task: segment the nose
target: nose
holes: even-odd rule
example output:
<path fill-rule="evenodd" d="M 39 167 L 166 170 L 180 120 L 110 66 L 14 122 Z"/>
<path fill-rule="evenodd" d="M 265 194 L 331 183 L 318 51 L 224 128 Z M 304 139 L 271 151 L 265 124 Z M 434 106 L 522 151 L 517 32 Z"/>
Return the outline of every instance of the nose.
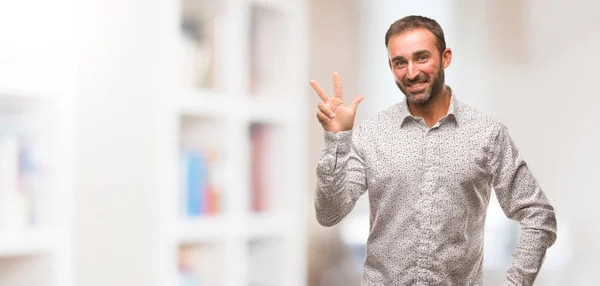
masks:
<path fill-rule="evenodd" d="M 413 80 L 418 76 L 420 72 L 414 64 L 410 63 L 409 62 L 407 69 L 407 73 L 406 75 L 409 80 Z"/>

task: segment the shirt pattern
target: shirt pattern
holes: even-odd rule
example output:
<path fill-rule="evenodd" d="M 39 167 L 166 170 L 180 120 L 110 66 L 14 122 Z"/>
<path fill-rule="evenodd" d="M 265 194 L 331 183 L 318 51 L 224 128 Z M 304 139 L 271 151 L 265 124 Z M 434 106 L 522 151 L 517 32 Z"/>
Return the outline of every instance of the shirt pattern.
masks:
<path fill-rule="evenodd" d="M 325 148 L 317 165 L 317 184 L 314 201 L 317 219 L 321 225 L 332 226 L 338 223 L 353 209 L 358 198 L 368 191 L 370 214 L 370 230 L 366 246 L 366 258 L 364 264 L 363 285 L 482 285 L 484 226 L 487 208 L 492 190 L 507 217 L 520 222 L 521 232 L 503 285 L 532 285 L 540 269 L 547 249 L 556 240 L 556 220 L 554 210 L 516 147 L 505 126 L 497 120 L 461 102 L 452 94 L 448 113 L 430 128 L 422 118 L 412 116 L 405 100 L 369 117 L 352 130 L 335 133 L 325 132 Z"/>

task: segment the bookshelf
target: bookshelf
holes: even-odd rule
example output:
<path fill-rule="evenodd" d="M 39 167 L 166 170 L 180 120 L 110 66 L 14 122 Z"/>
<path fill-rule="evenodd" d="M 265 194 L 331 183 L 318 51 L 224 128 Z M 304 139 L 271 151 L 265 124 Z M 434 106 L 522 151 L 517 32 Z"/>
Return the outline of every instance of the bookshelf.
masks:
<path fill-rule="evenodd" d="M 0 85 L 0 185 L 0 280 L 5 285 L 71 285 L 71 220 L 70 179 L 72 174 L 70 161 L 71 129 L 68 117 L 69 101 L 67 95 L 61 95 L 50 90 L 32 90 L 28 88 L 30 84 L 17 86 L 14 81 L 5 87 Z M 22 82 L 35 82 L 23 79 Z M 0 82 L 4 83 L 4 78 L 0 78 Z"/>
<path fill-rule="evenodd" d="M 73 87 L 68 85 L 72 66 L 67 57 L 72 50 L 67 41 L 69 28 L 68 0 L 60 0 L 50 4 L 43 1 L 32 0 L 28 1 L 3 1 L 0 5 L 0 46 L 0 145 L 0 280 L 3 285 L 31 285 L 72 286 L 71 240 L 72 148 L 72 124 L 71 115 Z"/>
<path fill-rule="evenodd" d="M 69 109 L 68 90 L 59 91 L 48 88 L 43 89 L 35 85 L 36 81 L 23 75 L 16 81 L 10 81 L 0 73 L 0 243 L 0 280 L 5 285 L 71 285 L 70 212 L 70 185 L 71 167 L 70 163 L 71 129 L 67 113 Z M 12 74 L 10 79 L 17 79 L 16 75 Z"/>
<path fill-rule="evenodd" d="M 307 26 L 305 1 L 243 0 L 175 0 L 162 3 L 161 42 L 161 115 L 159 121 L 162 137 L 160 156 L 165 165 L 161 183 L 162 218 L 161 285 L 282 285 L 306 285 L 306 204 L 310 188 L 306 183 L 306 125 L 309 119 L 303 113 L 307 95 Z"/>

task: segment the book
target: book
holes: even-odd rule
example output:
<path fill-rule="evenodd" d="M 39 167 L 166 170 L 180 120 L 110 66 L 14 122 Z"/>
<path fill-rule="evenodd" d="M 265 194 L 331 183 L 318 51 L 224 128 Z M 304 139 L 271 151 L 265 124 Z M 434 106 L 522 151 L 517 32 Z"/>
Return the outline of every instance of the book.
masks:
<path fill-rule="evenodd" d="M 207 157 L 205 152 L 197 150 L 185 150 L 182 155 L 183 162 L 182 166 L 183 180 L 183 197 L 185 210 L 185 214 L 190 217 L 195 217 L 210 214 L 216 214 L 220 212 L 220 207 L 221 203 L 219 190 L 212 181 L 211 166 L 211 159 Z"/>
<path fill-rule="evenodd" d="M 260 123 L 251 124 L 250 131 L 251 153 L 250 163 L 251 177 L 251 210 L 255 212 L 265 212 L 278 210 L 284 208 L 286 203 L 285 180 L 286 175 L 284 163 L 286 154 L 281 151 L 283 147 L 281 139 L 281 133 L 280 126 Z"/>

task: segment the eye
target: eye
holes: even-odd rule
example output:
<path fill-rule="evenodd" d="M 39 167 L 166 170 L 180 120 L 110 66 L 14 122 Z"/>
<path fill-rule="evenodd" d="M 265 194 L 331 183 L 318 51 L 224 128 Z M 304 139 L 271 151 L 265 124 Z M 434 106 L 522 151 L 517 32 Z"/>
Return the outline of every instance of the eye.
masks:
<path fill-rule="evenodd" d="M 405 61 L 401 60 L 397 61 L 394 64 L 394 66 L 399 68 L 400 67 L 404 66 L 406 63 Z"/>
<path fill-rule="evenodd" d="M 426 55 L 419 55 L 418 58 L 419 61 L 426 61 L 428 58 L 428 56 Z"/>

